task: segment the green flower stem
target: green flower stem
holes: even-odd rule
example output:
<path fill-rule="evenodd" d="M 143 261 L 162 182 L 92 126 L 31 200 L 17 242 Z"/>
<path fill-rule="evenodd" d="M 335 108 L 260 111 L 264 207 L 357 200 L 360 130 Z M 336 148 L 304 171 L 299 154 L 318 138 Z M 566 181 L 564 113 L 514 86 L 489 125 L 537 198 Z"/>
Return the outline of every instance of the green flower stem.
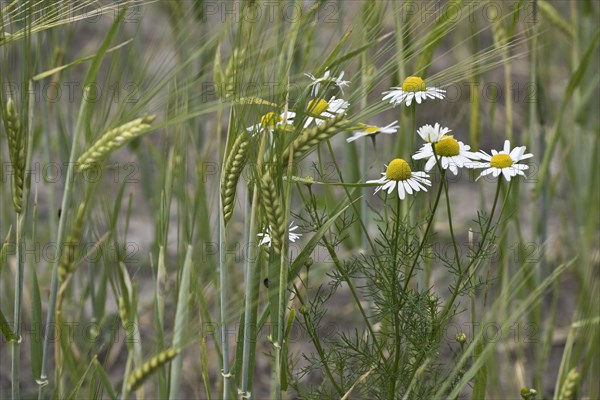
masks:
<path fill-rule="evenodd" d="M 411 152 L 410 154 L 414 154 L 415 151 L 414 146 L 414 138 L 416 131 L 416 102 L 411 105 L 411 124 L 412 128 L 410 132 L 409 133 L 410 140 L 410 144 L 409 148 Z"/>
<path fill-rule="evenodd" d="M 414 260 L 406 276 L 406 280 L 401 293 L 405 293 L 407 291 L 410 280 L 417 264 L 433 223 L 433 220 L 438 207 L 441 194 L 443 189 L 443 185 L 440 185 L 436 197 L 432 211 L 428 221 L 427 226 L 421 241 Z M 396 327 L 396 345 L 394 363 L 392 371 L 392 385 L 390 393 L 390 399 L 394 400 L 395 396 L 396 377 L 398 376 L 398 372 L 400 356 L 400 349 L 398 337 L 399 337 L 399 327 Z M 400 302 L 398 313 L 402 308 L 405 302 Z"/>
<path fill-rule="evenodd" d="M 400 223 L 401 207 L 401 201 L 399 197 L 395 196 L 396 198 L 396 216 L 394 224 L 394 239 L 393 256 L 392 261 L 396 266 L 396 261 L 398 248 L 399 234 Z"/>
<path fill-rule="evenodd" d="M 422 251 L 424 247 L 426 241 L 428 237 L 429 232 L 433 224 L 433 220 L 437 209 L 443 188 L 443 184 L 439 187 L 431 214 L 429 218 L 425 232 L 421 241 L 414 260 L 412 265 L 408 272 L 407 277 L 405 284 L 403 288 L 403 293 L 407 290 L 411 277 L 417 264 Z"/>
<path fill-rule="evenodd" d="M 456 287 L 449 302 L 446 305 L 442 315 L 442 320 L 448 315 L 452 306 L 456 300 L 464 277 L 468 275 L 468 272 L 478 258 L 485 246 L 485 241 L 489 233 L 491 225 L 495 212 L 500 192 L 502 179 L 499 177 L 493 204 L 487 224 L 483 234 L 480 246 L 470 262 L 465 269 L 463 274 L 460 275 Z M 500 218 L 503 212 L 506 201 L 504 202 L 499 217 Z M 509 189 L 505 198 L 505 200 L 510 192 L 511 185 L 509 185 Z"/>
<path fill-rule="evenodd" d="M 454 249 L 455 253 L 455 257 L 458 269 L 460 270 L 461 259 L 460 258 L 460 253 L 458 249 L 453 227 L 451 211 L 450 201 L 448 193 L 448 184 L 444 173 L 442 175 L 442 179 L 445 193 L 447 209 L 448 219 L 449 228 Z"/>
<path fill-rule="evenodd" d="M 395 398 L 395 393 L 396 379 L 400 358 L 401 345 L 400 328 L 399 309 L 398 312 L 394 312 L 394 327 L 395 339 L 394 362 L 390 394 L 389 398 L 392 400 Z M 398 272 L 396 269 L 397 263 L 396 263 L 399 233 L 401 206 L 401 200 L 396 196 L 397 203 L 394 233 L 394 245 L 392 262 L 394 270 L 394 277 L 398 276 Z M 394 299 L 397 298 L 396 288 L 397 286 L 395 278 L 394 279 L 393 289 L 394 293 Z M 408 239 L 406 242 L 408 247 Z"/>
<path fill-rule="evenodd" d="M 436 164 L 440 173 L 442 183 L 444 187 L 446 202 L 449 228 L 454 249 L 455 253 L 455 257 L 457 265 L 459 272 L 461 269 L 460 265 L 461 263 L 460 258 L 460 254 L 458 249 L 453 227 L 450 202 L 448 191 L 448 183 L 446 177 L 446 172 L 442 167 L 439 159 L 435 150 L 435 147 L 432 143 L 432 149 L 434 156 L 436 160 Z"/>
<path fill-rule="evenodd" d="M 377 150 L 376 141 L 376 135 L 370 135 L 371 143 L 372 141 L 373 150 L 376 160 L 376 165 L 380 166 L 383 165 L 380 154 Z M 387 221 L 388 219 L 388 211 L 387 207 L 384 207 L 384 217 Z"/>

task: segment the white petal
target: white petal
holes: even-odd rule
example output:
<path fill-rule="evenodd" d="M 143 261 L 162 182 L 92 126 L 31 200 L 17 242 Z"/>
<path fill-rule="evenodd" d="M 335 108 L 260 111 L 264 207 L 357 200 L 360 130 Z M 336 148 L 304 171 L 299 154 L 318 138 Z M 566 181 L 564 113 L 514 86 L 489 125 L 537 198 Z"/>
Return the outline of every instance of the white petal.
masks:
<path fill-rule="evenodd" d="M 509 154 L 512 160 L 517 161 L 524 151 L 525 149 L 525 147 L 515 147 Z"/>
<path fill-rule="evenodd" d="M 405 198 L 405 193 L 403 185 L 399 182 L 398 186 L 397 184 L 399 198 L 402 200 Z"/>
<path fill-rule="evenodd" d="M 443 169 L 447 169 L 448 167 L 448 158 L 446 157 L 441 157 L 441 164 Z"/>
<path fill-rule="evenodd" d="M 419 185 L 416 179 L 411 178 L 407 180 L 406 181 L 415 192 L 418 192 L 419 190 Z"/>
<path fill-rule="evenodd" d="M 424 169 L 426 170 L 424 171 L 429 171 L 435 166 L 436 162 L 436 161 L 435 157 L 430 157 L 427 162 Z"/>
<path fill-rule="evenodd" d="M 396 185 L 396 182 L 394 181 L 389 181 L 384 185 L 382 186 L 382 190 L 387 191 L 389 195 L 392 191 L 393 191 Z"/>
<path fill-rule="evenodd" d="M 484 176 L 488 175 L 493 172 L 494 169 L 493 168 L 489 168 L 481 172 L 480 176 Z"/>
<path fill-rule="evenodd" d="M 408 194 L 412 194 L 412 188 L 409 183 L 405 180 L 406 181 L 402 181 L 401 183 L 405 190 Z"/>

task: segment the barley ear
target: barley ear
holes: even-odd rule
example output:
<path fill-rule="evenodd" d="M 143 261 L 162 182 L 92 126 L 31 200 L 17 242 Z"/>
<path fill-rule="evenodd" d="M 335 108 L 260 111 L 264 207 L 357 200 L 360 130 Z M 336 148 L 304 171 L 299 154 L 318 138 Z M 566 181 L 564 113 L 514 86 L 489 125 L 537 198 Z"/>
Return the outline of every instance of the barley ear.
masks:
<path fill-rule="evenodd" d="M 238 135 L 225 162 L 221 180 L 221 192 L 224 221 L 226 226 L 232 215 L 238 180 L 246 163 L 249 137 L 245 132 Z"/>
<path fill-rule="evenodd" d="M 570 23 L 565 20 L 553 6 L 549 2 L 544 0 L 538 1 L 538 6 L 541 13 L 549 22 L 561 31 L 571 39 L 576 37 L 575 30 Z"/>
<path fill-rule="evenodd" d="M 131 393 L 137 389 L 154 373 L 160 368 L 175 358 L 178 354 L 179 350 L 174 348 L 170 348 L 161 352 L 139 367 L 131 373 L 127 381 L 127 392 Z"/>
<path fill-rule="evenodd" d="M 271 173 L 267 169 L 260 181 L 260 188 L 262 200 L 262 204 L 267 224 L 270 227 L 272 244 L 274 250 L 277 255 L 281 254 L 282 243 L 284 243 L 285 237 L 285 227 L 283 211 Z"/>
<path fill-rule="evenodd" d="M 27 146 L 26 139 L 19 121 L 19 116 L 13 99 L 9 98 L 7 102 L 6 107 L 3 111 L 3 117 L 5 129 L 7 133 L 9 149 L 9 156 L 13 172 L 12 177 L 13 203 L 16 213 L 22 213 L 22 204 L 26 157 L 25 150 Z"/>
<path fill-rule="evenodd" d="M 236 84 L 240 79 L 238 75 L 244 66 L 245 60 L 245 50 L 234 49 L 222 75 L 220 83 L 217 88 L 217 92 L 222 99 L 231 99 L 235 93 Z"/>
<path fill-rule="evenodd" d="M 502 24 L 502 19 L 498 16 L 498 12 L 495 8 L 491 13 L 490 19 L 492 22 L 492 31 L 493 35 L 494 43 L 497 49 L 502 51 L 503 55 L 505 55 L 507 51 L 506 44 L 508 40 L 507 32 Z"/>
<path fill-rule="evenodd" d="M 577 386 L 580 379 L 580 375 L 574 367 L 569 372 L 564 382 L 557 400 L 571 400 L 576 398 Z"/>
<path fill-rule="evenodd" d="M 148 117 L 138 118 L 106 132 L 89 148 L 81 155 L 77 161 L 77 167 L 78 171 L 83 171 L 101 163 L 105 159 L 114 151 L 122 147 L 130 141 L 139 137 L 146 133 L 148 133 L 155 118 L 155 116 L 146 116 Z"/>
<path fill-rule="evenodd" d="M 79 207 L 71 231 L 67 237 L 61 257 L 58 270 L 59 280 L 62 283 L 66 281 L 75 270 L 77 264 L 75 261 L 75 257 L 77 253 L 77 249 L 81 236 L 86 208 L 86 203 L 82 202 Z"/>
<path fill-rule="evenodd" d="M 292 142 L 290 146 L 293 150 L 293 159 L 296 160 L 300 158 L 316 145 L 325 140 L 329 139 L 339 132 L 346 123 L 344 119 L 345 115 L 341 113 L 325 121 L 322 124 L 310 129 L 305 130 Z M 289 157 L 289 147 L 284 150 L 282 157 L 282 162 L 286 164 Z"/>

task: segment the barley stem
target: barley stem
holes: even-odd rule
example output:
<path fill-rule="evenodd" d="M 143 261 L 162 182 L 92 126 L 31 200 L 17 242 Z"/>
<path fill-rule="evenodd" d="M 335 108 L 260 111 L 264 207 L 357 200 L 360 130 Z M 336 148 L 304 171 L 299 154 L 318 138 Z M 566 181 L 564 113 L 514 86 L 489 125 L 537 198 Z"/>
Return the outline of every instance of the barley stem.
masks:
<path fill-rule="evenodd" d="M 14 332 L 16 339 L 13 343 L 12 352 L 12 391 L 13 399 L 20 399 L 20 346 L 22 341 L 21 334 L 21 311 L 23 294 L 23 275 L 24 271 L 25 255 L 23 251 L 24 237 L 24 226 L 28 209 L 31 175 L 30 167 L 32 155 L 33 135 L 33 113 L 34 97 L 27 95 L 28 102 L 27 127 L 27 136 L 23 143 L 27 143 L 27 150 L 20 162 L 22 173 L 24 178 L 21 182 L 21 196 L 20 200 L 21 208 L 17 213 L 16 240 L 17 252 L 16 256 L 17 262 L 17 270 L 15 278 L 15 283 Z M 31 82 L 28 87 L 31 93 Z M 22 130 L 19 135 L 24 135 Z"/>
<path fill-rule="evenodd" d="M 219 246 L 219 266 L 220 300 L 221 330 L 222 354 L 223 399 L 228 400 L 230 397 L 232 376 L 230 372 L 229 365 L 229 308 L 228 304 L 229 300 L 229 292 L 228 288 L 229 282 L 229 278 L 226 251 L 227 242 L 226 231 L 226 225 L 224 211 L 223 196 L 219 195 L 219 202 L 218 226 Z M 233 109 L 230 110 L 227 138 L 229 141 L 233 119 Z M 223 184 L 223 177 L 226 169 L 222 168 L 221 173 L 219 191 L 222 195 L 224 189 Z M 220 158 L 220 122 L 218 122 L 218 138 L 217 142 L 218 148 L 218 153 L 217 157 Z"/>
<path fill-rule="evenodd" d="M 246 258 L 245 293 L 244 334 L 241 377 L 241 397 L 248 398 L 251 396 L 252 386 L 251 376 L 253 375 L 257 333 L 257 314 L 260 277 L 260 271 L 258 259 L 258 244 L 256 240 L 258 232 L 259 208 L 259 193 L 260 189 L 258 183 L 254 183 L 252 206 L 250 218 L 250 226 L 247 245 L 248 250 L 248 254 Z M 263 158 L 266 146 L 267 135 L 263 133 L 259 150 L 257 162 L 257 170 L 261 171 Z"/>
<path fill-rule="evenodd" d="M 90 88 L 84 89 L 84 97 L 82 100 L 74 134 L 72 141 L 64 191 L 61 206 L 62 214 L 59 220 L 59 224 L 56 239 L 58 244 L 56 256 L 52 266 L 52 273 L 49 306 L 47 313 L 46 326 L 43 344 L 43 350 L 38 400 L 43 400 L 43 394 L 44 388 L 47 384 L 47 367 L 50 338 L 50 329 L 54 323 L 59 280 L 58 275 L 59 260 L 62 258 L 62 244 L 64 241 L 67 215 L 73 192 L 72 188 L 77 147 L 84 129 L 83 125 L 84 117 L 90 104 L 86 99 L 89 94 Z"/>

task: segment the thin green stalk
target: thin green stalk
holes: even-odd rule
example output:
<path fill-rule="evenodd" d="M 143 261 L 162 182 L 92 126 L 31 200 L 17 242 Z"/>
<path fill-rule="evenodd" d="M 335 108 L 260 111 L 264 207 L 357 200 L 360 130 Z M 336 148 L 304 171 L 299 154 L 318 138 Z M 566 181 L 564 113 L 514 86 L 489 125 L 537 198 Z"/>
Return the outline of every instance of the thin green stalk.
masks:
<path fill-rule="evenodd" d="M 325 371 L 325 373 L 331 383 L 338 394 L 341 396 L 345 393 L 335 380 L 332 372 L 330 368 L 318 335 L 315 330 L 311 323 L 309 328 L 308 323 L 309 319 L 305 317 L 305 313 L 301 313 L 304 319 L 307 326 L 307 331 L 310 336 Z M 296 286 L 295 288 L 297 297 L 300 302 L 302 307 L 306 307 L 306 304 L 302 297 L 300 292 Z"/>
<path fill-rule="evenodd" d="M 228 308 L 229 296 L 228 290 L 229 278 L 226 251 L 227 240 L 225 226 L 224 222 L 222 196 L 219 195 L 219 221 L 218 225 L 219 247 L 219 267 L 220 299 L 221 331 L 223 391 L 223 400 L 229 400 L 231 388 L 230 385 L 232 378 L 229 367 L 229 342 L 228 338 L 229 328 L 229 306 Z M 230 110 L 228 130 L 231 130 L 233 115 L 233 110 Z M 220 155 L 220 130 L 218 133 L 218 158 Z M 219 186 L 219 194 L 224 189 Z M 218 181 L 221 182 L 220 176 Z M 228 131 L 228 139 L 230 133 Z M 223 173 L 221 168 L 221 174 Z"/>
<path fill-rule="evenodd" d="M 59 261 L 62 257 L 62 248 L 61 244 L 64 242 L 66 231 L 66 214 L 71 201 L 73 191 L 72 186 L 73 182 L 77 147 L 84 129 L 83 123 L 86 112 L 90 104 L 86 99 L 89 95 L 90 89 L 86 88 L 84 91 L 84 96 L 82 100 L 71 147 L 64 192 L 61 204 L 62 214 L 59 220 L 57 236 L 57 253 L 52 268 L 52 272 L 50 296 L 49 305 L 47 313 L 46 327 L 43 345 L 43 353 L 39 388 L 38 395 L 38 400 L 43 400 L 43 395 L 44 387 L 48 384 L 46 371 L 48 358 L 50 337 L 50 329 L 54 323 L 57 296 L 58 292 L 58 271 Z"/>
<path fill-rule="evenodd" d="M 413 263 L 406 276 L 406 280 L 402 292 L 406 292 L 411 278 L 427 239 L 429 232 L 432 226 L 432 224 L 439 202 L 443 188 L 443 185 L 440 185 L 434 204 L 432 211 L 427 224 L 426 229 L 423 236 L 416 254 Z"/>
<path fill-rule="evenodd" d="M 365 110 L 368 105 L 368 89 L 369 81 L 367 72 L 368 68 L 367 61 L 368 55 L 366 51 L 361 54 L 360 60 L 361 64 L 361 85 L 360 106 L 360 110 Z M 360 169 L 364 174 L 367 170 L 369 165 L 368 162 L 368 153 L 366 141 L 361 141 L 360 146 Z M 363 194 L 360 199 L 360 203 L 361 217 L 368 231 L 369 224 L 368 213 L 368 206 L 367 199 Z M 361 232 L 358 226 L 361 240 L 360 242 L 363 249 L 367 247 L 367 236 L 366 232 Z M 368 43 L 368 38 L 365 31 L 364 20 L 363 21 L 363 40 Z M 350 146 L 344 146 L 350 148 Z"/>
<path fill-rule="evenodd" d="M 128 379 L 126 379 L 130 376 L 133 364 L 133 358 L 129 352 L 128 354 L 126 364 L 125 366 L 124 377 L 122 384 L 121 391 L 121 399 L 127 399 L 127 386 Z"/>
<path fill-rule="evenodd" d="M 438 206 L 442 191 L 444 185 L 440 185 L 436 197 L 432 211 L 428 221 L 427 226 L 414 259 L 414 261 L 406 276 L 406 280 L 401 293 L 406 293 L 410 281 L 415 268 L 417 264 L 431 228 L 433 224 L 433 220 Z M 391 399 L 394 399 L 395 386 L 398 375 L 399 361 L 399 346 L 397 342 L 396 347 L 396 351 L 392 373 L 392 389 L 390 392 Z M 399 305 L 399 313 L 405 303 L 401 301 Z M 398 334 L 399 336 L 398 328 L 396 328 L 396 333 L 397 337 L 396 340 L 398 343 Z"/>
<path fill-rule="evenodd" d="M 493 204 L 487 224 L 483 234 L 481 242 L 476 254 L 473 257 L 471 261 L 460 276 L 456 286 L 456 290 L 452 294 L 450 301 L 446 305 L 442 315 L 444 318 L 450 311 L 450 310 L 460 291 L 460 286 L 462 283 L 462 279 L 466 276 L 468 276 L 468 272 L 471 267 L 476 261 L 481 253 L 484 247 L 485 241 L 487 238 L 496 208 L 500 192 L 501 184 L 502 180 L 499 176 L 495 195 Z"/>
<path fill-rule="evenodd" d="M 394 242 L 392 262 L 393 262 L 394 266 L 396 265 L 396 261 L 398 248 L 399 236 L 400 221 L 401 215 L 401 200 L 396 195 L 396 218 L 394 222 Z"/>
<path fill-rule="evenodd" d="M 279 282 L 277 328 L 275 352 L 276 370 L 275 395 L 277 400 L 281 400 L 281 384 L 285 370 L 283 367 L 283 352 L 284 329 L 288 288 L 288 243 L 288 231 L 289 227 L 288 220 L 291 202 L 291 197 L 293 156 L 293 152 L 290 147 L 287 171 L 284 215 L 285 215 L 284 225 L 285 229 L 284 241 L 282 245 Z"/>
<path fill-rule="evenodd" d="M 251 394 L 252 383 L 250 378 L 254 369 L 254 360 L 257 336 L 257 312 L 259 295 L 260 275 L 260 271 L 258 259 L 258 243 L 254 242 L 258 232 L 258 224 L 260 204 L 259 203 L 259 194 L 260 190 L 256 182 L 254 187 L 250 220 L 250 227 L 247 244 L 248 248 L 248 254 L 246 259 L 245 294 L 244 333 L 241 376 L 241 396 L 248 399 Z M 259 150 L 257 162 L 257 170 L 262 171 L 262 161 L 266 146 L 267 134 L 263 133 Z"/>
<path fill-rule="evenodd" d="M 24 249 L 24 229 L 28 206 L 29 198 L 31 176 L 30 167 L 32 154 L 33 140 L 33 96 L 26 96 L 28 103 L 28 122 L 25 127 L 27 130 L 27 146 L 25 164 L 25 176 L 22 197 L 23 206 L 21 212 L 16 213 L 16 251 L 17 271 L 15 277 L 14 321 L 14 334 L 17 340 L 13 341 L 12 352 L 12 393 L 13 399 L 20 399 L 20 346 L 22 342 L 21 333 L 21 313 L 23 293 L 23 279 L 25 258 Z M 32 87 L 30 83 L 29 88 L 31 94 Z M 15 173 L 19 173 L 15 167 Z"/>
<path fill-rule="evenodd" d="M 395 29 L 395 33 L 396 49 L 395 49 L 398 79 L 399 84 L 407 77 L 406 76 L 405 34 L 411 23 L 410 19 L 413 13 L 405 13 L 402 0 L 397 0 L 393 2 L 393 9 Z M 406 135 L 407 125 L 407 119 L 403 117 L 406 115 L 404 106 L 400 106 L 398 114 L 399 120 L 401 127 L 400 132 L 403 133 L 397 136 L 396 144 L 394 149 L 396 154 L 400 154 L 404 144 L 405 144 L 404 139 Z"/>
<path fill-rule="evenodd" d="M 449 228 L 454 249 L 455 253 L 455 257 L 458 268 L 460 272 L 460 253 L 457 246 L 457 242 L 455 236 L 453 226 L 451 211 L 450 201 L 448 193 L 448 184 L 444 173 L 442 176 L 446 200 L 448 219 Z"/>
<path fill-rule="evenodd" d="M 395 338 L 394 361 L 393 369 L 394 373 L 392 375 L 391 388 L 389 395 L 390 400 L 395 399 L 395 394 L 396 378 L 399 365 L 401 346 L 400 323 L 399 315 L 400 309 L 396 312 L 394 312 L 394 326 Z M 396 262 L 398 245 L 401 207 L 401 203 L 400 198 L 396 197 L 397 204 L 396 211 L 394 242 L 393 255 L 392 261 L 394 272 L 393 288 L 394 294 L 394 302 L 397 297 L 397 292 L 396 294 L 398 272 L 396 269 L 397 264 Z M 407 245 L 408 247 L 408 240 Z"/>
<path fill-rule="evenodd" d="M 21 212 L 16 212 L 16 249 L 17 271 L 15 277 L 14 321 L 14 333 L 17 339 L 13 342 L 12 351 L 12 369 L 11 373 L 12 381 L 12 393 L 13 399 L 20 399 L 20 346 L 22 342 L 21 333 L 21 309 L 23 293 L 23 279 L 25 256 L 23 250 L 23 242 L 25 239 L 23 233 L 29 200 L 30 182 L 31 178 L 30 173 L 30 167 L 32 154 L 33 140 L 33 114 L 34 96 L 30 96 L 32 89 L 32 84 L 29 82 L 28 92 L 23 96 L 27 105 L 27 124 L 21 128 L 26 129 L 27 138 L 25 143 L 27 144 L 24 175 L 25 174 L 22 193 L 22 207 Z M 26 61 L 29 61 L 30 36 L 31 32 L 29 32 L 25 41 Z M 15 165 L 13 168 L 14 173 L 21 173 Z M 26 18 L 30 18 L 29 11 Z M 32 28 L 29 23 L 28 29 Z"/>
<path fill-rule="evenodd" d="M 21 308 L 22 298 L 24 261 L 23 246 L 23 232 L 26 209 L 24 208 L 22 213 L 17 213 L 16 236 L 16 250 L 17 270 L 15 276 L 14 320 L 14 333 L 16 338 L 12 343 L 12 395 L 13 399 L 20 399 L 20 346 L 22 341 L 21 334 Z"/>
<path fill-rule="evenodd" d="M 454 249 L 455 253 L 455 257 L 458 269 L 460 272 L 460 254 L 458 249 L 453 227 L 450 202 L 448 191 L 448 184 L 445 173 L 446 172 L 441 166 L 439 159 L 435 150 L 435 146 L 433 144 L 432 147 L 433 153 L 436 160 L 436 164 L 440 173 L 442 182 L 444 189 L 446 201 L 449 228 Z"/>
<path fill-rule="evenodd" d="M 410 154 L 414 154 L 415 153 L 414 144 L 414 139 L 416 131 L 416 103 L 411 104 L 411 126 L 412 128 L 410 132 L 408 133 L 410 138 L 410 144 L 409 148 L 410 150 Z"/>
<path fill-rule="evenodd" d="M 191 277 L 192 261 L 192 255 L 193 249 L 191 245 L 187 245 L 186 254 L 184 264 L 182 270 L 175 317 L 174 328 L 174 335 L 172 347 L 178 349 L 184 347 L 184 336 L 187 332 L 189 314 L 188 310 L 189 300 L 189 290 Z M 183 361 L 183 357 L 180 353 L 174 359 L 171 364 L 170 387 L 169 394 L 169 398 L 174 399 L 179 398 L 179 393 L 181 377 L 180 378 Z"/>

